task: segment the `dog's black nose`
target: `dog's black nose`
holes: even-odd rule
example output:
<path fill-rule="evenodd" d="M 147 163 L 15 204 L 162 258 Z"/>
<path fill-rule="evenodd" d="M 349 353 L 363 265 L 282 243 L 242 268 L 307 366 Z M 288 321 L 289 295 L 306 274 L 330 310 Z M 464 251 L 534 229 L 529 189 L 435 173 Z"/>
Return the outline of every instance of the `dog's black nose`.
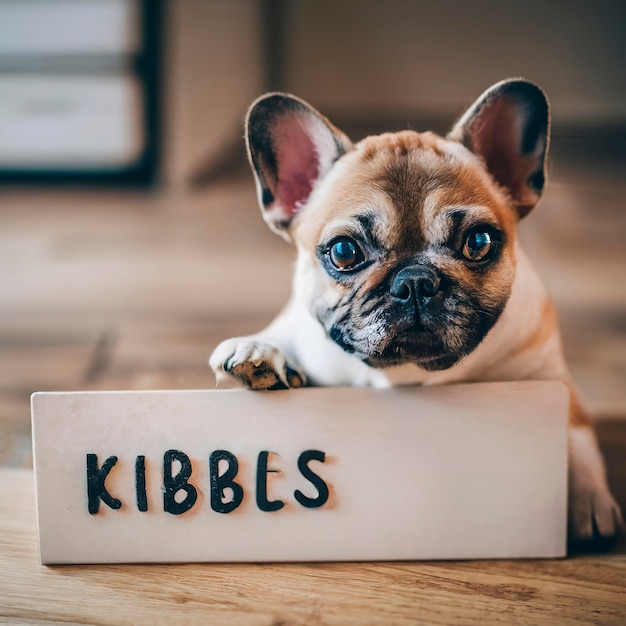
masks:
<path fill-rule="evenodd" d="M 439 275 L 431 268 L 421 265 L 417 265 L 408 267 L 400 271 L 393 280 L 390 291 L 391 295 L 397 300 L 403 303 L 413 302 L 417 304 L 421 302 L 427 301 L 439 293 L 441 285 L 441 280 Z"/>

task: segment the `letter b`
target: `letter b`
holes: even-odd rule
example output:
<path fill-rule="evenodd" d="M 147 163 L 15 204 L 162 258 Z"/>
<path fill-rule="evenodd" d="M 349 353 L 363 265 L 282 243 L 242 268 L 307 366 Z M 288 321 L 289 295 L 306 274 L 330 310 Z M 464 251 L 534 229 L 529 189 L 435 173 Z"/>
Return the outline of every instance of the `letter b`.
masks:
<path fill-rule="evenodd" d="M 243 488 L 237 483 L 233 481 L 238 472 L 238 462 L 236 457 L 228 451 L 224 450 L 216 450 L 210 456 L 209 461 L 209 465 L 211 492 L 211 508 L 215 511 L 221 513 L 229 513 L 238 507 L 241 503 L 243 499 Z M 224 489 L 229 487 L 232 491 L 232 499 L 224 503 Z M 219 474 L 219 464 L 220 460 L 226 461 L 229 465 L 222 475 Z"/>
<path fill-rule="evenodd" d="M 164 510 L 172 514 L 177 515 L 184 513 L 193 507 L 197 499 L 197 491 L 195 487 L 188 482 L 192 471 L 192 467 L 191 462 L 188 456 L 182 452 L 177 450 L 169 450 L 164 454 L 163 469 L 163 490 Z M 181 462 L 181 469 L 174 477 L 172 474 L 172 464 L 174 460 Z M 186 492 L 186 498 L 181 502 L 176 502 L 175 497 L 180 490 Z"/>

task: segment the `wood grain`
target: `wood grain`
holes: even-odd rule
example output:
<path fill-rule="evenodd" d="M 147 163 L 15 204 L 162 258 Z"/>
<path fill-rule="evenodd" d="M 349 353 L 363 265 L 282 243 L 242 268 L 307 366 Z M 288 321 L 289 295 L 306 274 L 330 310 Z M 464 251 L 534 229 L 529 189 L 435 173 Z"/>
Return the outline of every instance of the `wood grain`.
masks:
<path fill-rule="evenodd" d="M 29 470 L 0 469 L 0 623 L 15 625 L 65 624 L 126 625 L 148 624 L 279 625 L 455 624 L 464 625 L 492 623 L 546 625 L 588 624 L 623 625 L 626 612 L 626 546 L 622 543 L 619 551 L 604 555 L 581 555 L 558 561 L 504 561 L 421 563 L 246 565 L 67 566 L 47 567 L 38 564 L 33 476 Z"/>

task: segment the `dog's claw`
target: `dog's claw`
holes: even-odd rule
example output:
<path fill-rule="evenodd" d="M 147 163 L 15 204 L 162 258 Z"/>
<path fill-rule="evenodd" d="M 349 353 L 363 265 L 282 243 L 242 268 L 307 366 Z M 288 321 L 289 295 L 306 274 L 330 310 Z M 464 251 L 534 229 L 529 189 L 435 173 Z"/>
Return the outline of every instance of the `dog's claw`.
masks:
<path fill-rule="evenodd" d="M 306 384 L 303 379 L 303 375 L 298 371 L 291 367 L 292 366 L 286 365 L 286 375 L 288 384 L 290 388 L 297 388 L 302 387 Z"/>
<path fill-rule="evenodd" d="M 606 550 L 615 544 L 623 528 L 623 521 L 620 509 L 608 490 L 599 488 L 595 489 L 589 488 L 576 490 L 570 493 L 568 542 L 574 549 L 583 549 Z"/>
<path fill-rule="evenodd" d="M 219 374 L 226 374 L 247 388 L 257 390 L 271 390 L 301 387 L 305 385 L 306 378 L 293 364 L 288 363 L 282 352 L 277 348 L 267 343 L 247 338 L 235 338 L 221 343 L 212 354 L 209 363 L 219 379 L 224 377 Z"/>

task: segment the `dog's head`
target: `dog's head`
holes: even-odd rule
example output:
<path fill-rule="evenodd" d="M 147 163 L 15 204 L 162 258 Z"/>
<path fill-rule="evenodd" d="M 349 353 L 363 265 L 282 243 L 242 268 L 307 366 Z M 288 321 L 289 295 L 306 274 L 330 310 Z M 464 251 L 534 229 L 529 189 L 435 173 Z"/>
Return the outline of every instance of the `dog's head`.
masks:
<path fill-rule="evenodd" d="M 545 159 L 548 147 L 549 107 L 542 89 L 524 80 L 508 80 L 492 86 L 466 112 L 445 139 L 434 134 L 409 131 L 368 137 L 355 145 L 310 105 L 288 94 L 266 94 L 252 105 L 246 121 L 247 144 L 264 218 L 272 229 L 297 245 L 299 253 L 295 283 L 296 297 L 301 298 L 334 342 L 371 365 L 379 367 L 412 362 L 427 370 L 446 370 L 475 349 L 497 321 L 509 297 L 515 272 L 516 223 L 533 209 L 545 185 Z"/>

